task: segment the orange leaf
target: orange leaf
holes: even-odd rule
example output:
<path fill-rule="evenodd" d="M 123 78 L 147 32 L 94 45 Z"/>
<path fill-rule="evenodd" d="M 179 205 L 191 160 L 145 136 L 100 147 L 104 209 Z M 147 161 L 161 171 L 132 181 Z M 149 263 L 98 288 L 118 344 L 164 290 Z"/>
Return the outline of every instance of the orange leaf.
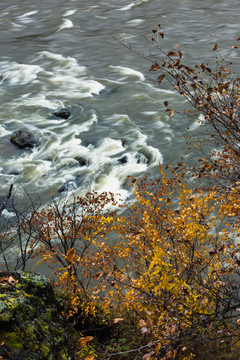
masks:
<path fill-rule="evenodd" d="M 124 318 L 115 318 L 113 322 L 116 323 L 117 323 L 124 320 Z"/>
<path fill-rule="evenodd" d="M 85 347 L 94 337 L 90 336 L 87 336 L 79 339 L 79 344 L 81 348 Z"/>
<path fill-rule="evenodd" d="M 88 355 L 83 359 L 86 360 L 94 360 L 95 358 L 95 356 L 93 355 Z"/>
<path fill-rule="evenodd" d="M 8 283 L 13 284 L 13 283 L 17 283 L 18 281 L 19 280 L 15 280 L 11 275 L 8 277 Z"/>
<path fill-rule="evenodd" d="M 75 250 L 76 249 L 72 248 L 68 250 L 66 256 L 68 263 L 72 262 L 73 259 L 75 254 Z"/>

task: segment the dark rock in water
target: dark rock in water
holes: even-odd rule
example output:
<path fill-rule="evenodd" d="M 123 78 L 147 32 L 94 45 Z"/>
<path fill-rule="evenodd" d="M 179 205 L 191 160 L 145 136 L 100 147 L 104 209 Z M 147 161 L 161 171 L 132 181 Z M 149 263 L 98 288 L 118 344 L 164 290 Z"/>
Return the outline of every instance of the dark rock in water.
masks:
<path fill-rule="evenodd" d="M 137 164 L 149 164 L 151 159 L 151 155 L 145 152 L 141 152 L 136 155 Z"/>
<path fill-rule="evenodd" d="M 124 156 L 119 159 L 118 158 L 118 162 L 122 164 L 126 164 L 128 162 L 128 158 L 126 155 Z"/>
<path fill-rule="evenodd" d="M 59 193 L 66 192 L 70 190 L 71 190 L 71 189 L 73 186 L 73 181 L 68 181 L 62 185 L 58 190 Z"/>
<path fill-rule="evenodd" d="M 14 132 L 11 137 L 10 140 L 13 144 L 17 145 L 18 147 L 22 149 L 25 148 L 32 148 L 39 145 L 39 141 L 35 139 L 35 138 L 32 133 L 23 130 L 19 130 L 15 132 Z"/>
<path fill-rule="evenodd" d="M 59 117 L 57 118 L 68 119 L 70 117 L 71 113 L 69 109 L 68 108 L 64 108 L 56 111 L 55 110 L 53 114 L 55 115 L 53 116 Z"/>
<path fill-rule="evenodd" d="M 86 166 L 87 164 L 87 160 L 85 158 L 81 157 L 76 157 L 75 159 L 77 160 L 80 166 Z"/>
<path fill-rule="evenodd" d="M 76 189 L 76 182 L 73 180 L 69 180 L 65 182 L 58 190 L 59 193 L 70 191 L 74 189 Z"/>
<path fill-rule="evenodd" d="M 59 303 L 55 297 L 51 284 L 46 278 L 40 275 L 21 271 L 12 273 L 6 272 L 0 272 L 0 359 L 13 360 L 62 360 L 73 359 L 69 344 L 70 337 L 65 328 L 60 318 L 61 311 Z"/>
<path fill-rule="evenodd" d="M 3 76 L 1 74 L 0 76 L 0 81 L 4 80 L 3 79 Z"/>

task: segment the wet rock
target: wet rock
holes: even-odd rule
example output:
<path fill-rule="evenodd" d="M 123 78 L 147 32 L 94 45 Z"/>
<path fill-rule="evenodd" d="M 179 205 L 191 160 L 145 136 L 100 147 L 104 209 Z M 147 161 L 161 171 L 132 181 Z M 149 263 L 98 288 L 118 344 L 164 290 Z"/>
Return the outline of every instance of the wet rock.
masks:
<path fill-rule="evenodd" d="M 137 164 L 149 164 L 151 159 L 151 155 L 149 154 L 145 153 L 141 152 L 143 153 L 138 153 L 135 158 L 136 158 Z"/>
<path fill-rule="evenodd" d="M 55 116 L 62 119 L 68 119 L 70 117 L 71 113 L 69 109 L 70 108 L 64 108 L 53 112 L 54 116 Z"/>
<path fill-rule="evenodd" d="M 75 160 L 77 160 L 80 166 L 86 166 L 87 164 L 87 160 L 85 158 L 81 157 L 76 157 Z"/>
<path fill-rule="evenodd" d="M 118 160 L 119 163 L 122 164 L 126 164 L 128 161 L 128 157 L 125 155 L 119 159 Z"/>
<path fill-rule="evenodd" d="M 68 180 L 70 181 L 66 181 L 58 190 L 58 194 L 59 193 L 70 191 L 74 188 L 76 188 L 76 185 L 72 180 Z"/>
<path fill-rule="evenodd" d="M 29 132 L 24 130 L 19 130 L 15 132 L 14 132 L 11 137 L 10 140 L 13 144 L 17 145 L 18 147 L 22 149 L 27 148 L 32 148 L 39 145 L 39 141 L 36 139 L 35 138 L 32 133 Z"/>
<path fill-rule="evenodd" d="M 61 314 L 60 305 L 56 299 L 52 288 L 49 281 L 44 277 L 40 275 L 31 273 L 21 272 L 8 273 L 0 272 L 0 359 L 18 360 L 22 359 L 27 360 L 67 360 L 73 358 L 69 346 L 69 336 L 59 316 Z"/>

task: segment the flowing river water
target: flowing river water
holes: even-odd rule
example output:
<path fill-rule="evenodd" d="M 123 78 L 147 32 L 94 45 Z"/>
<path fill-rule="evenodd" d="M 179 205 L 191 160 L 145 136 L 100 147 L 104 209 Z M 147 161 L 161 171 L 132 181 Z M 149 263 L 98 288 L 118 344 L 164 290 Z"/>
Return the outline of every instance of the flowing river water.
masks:
<path fill-rule="evenodd" d="M 147 55 L 150 47 L 144 36 L 151 36 L 151 30 L 160 23 L 165 36 L 163 44 L 169 51 L 177 44 L 184 54 L 184 61 L 189 64 L 214 61 L 211 33 L 215 34 L 224 56 L 230 54 L 235 64 L 240 64 L 237 49 L 231 49 L 232 44 L 239 35 L 240 4 L 235 0 L 222 1 L 162 0 L 43 0 L 39 1 L 21 0 L 2 0 L 0 4 L 0 100 L 1 104 L 0 127 L 0 167 L 1 195 L 6 194 L 12 182 L 15 188 L 21 183 L 29 194 L 38 194 L 45 203 L 59 194 L 59 189 L 65 191 L 70 190 L 77 194 L 94 189 L 100 191 L 109 190 L 126 197 L 130 194 L 125 182 L 128 176 L 139 176 L 147 171 L 157 177 L 159 163 L 175 163 L 186 157 L 191 157 L 181 137 L 189 124 L 182 114 L 169 118 L 162 104 L 166 99 L 173 107 L 184 101 L 163 82 L 159 87 L 156 81 L 156 74 L 148 71 L 150 64 L 120 45 L 112 36 L 116 36 Z M 9 141 L 11 134 L 18 130 L 31 131 L 41 144 L 31 149 L 20 149 Z M 69 108 L 72 114 L 67 120 L 53 116 L 53 112 L 65 107 Z M 78 158 L 85 159 L 80 165 Z"/>

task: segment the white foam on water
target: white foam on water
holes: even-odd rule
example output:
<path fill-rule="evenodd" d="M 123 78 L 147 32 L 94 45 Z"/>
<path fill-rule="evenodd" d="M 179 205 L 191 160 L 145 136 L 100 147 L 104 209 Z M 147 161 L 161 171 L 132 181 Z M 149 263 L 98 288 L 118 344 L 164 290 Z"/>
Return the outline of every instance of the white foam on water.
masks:
<path fill-rule="evenodd" d="M 156 94 L 156 92 L 168 94 L 172 94 L 172 95 L 176 96 L 176 91 L 172 90 L 170 90 L 164 89 L 159 86 L 150 84 L 151 83 L 145 82 L 144 85 L 149 88 Z M 156 78 L 157 80 L 157 77 Z"/>
<path fill-rule="evenodd" d="M 54 110 L 58 108 L 64 107 L 64 105 L 62 101 L 58 100 L 48 100 L 46 97 L 48 96 L 44 94 L 42 94 L 41 93 L 37 95 L 32 97 L 29 97 L 30 94 L 27 94 L 21 97 L 21 104 L 25 106 L 34 106 L 48 108 Z"/>
<path fill-rule="evenodd" d="M 38 10 L 33 10 L 35 11 L 31 11 L 23 14 L 17 17 L 17 19 L 21 19 L 34 15 L 38 13 Z"/>
<path fill-rule="evenodd" d="M 131 3 L 121 8 L 120 8 L 116 10 L 123 11 L 124 11 L 132 9 L 137 7 L 143 4 L 143 3 L 147 3 L 151 1 L 152 0 L 139 0 L 141 1 L 137 1 L 133 3 Z"/>
<path fill-rule="evenodd" d="M 121 8 L 120 8 L 116 10 L 123 11 L 129 10 L 133 8 L 135 4 L 133 3 L 131 3 L 127 5 Z"/>
<path fill-rule="evenodd" d="M 121 75 L 123 75 L 127 77 L 132 76 L 137 77 L 139 80 L 144 81 L 145 79 L 144 75 L 140 72 L 127 67 L 117 66 L 109 65 L 110 68 L 114 70 L 113 71 Z"/>
<path fill-rule="evenodd" d="M 61 16 L 65 17 L 70 16 L 76 13 L 77 11 L 77 9 L 71 9 L 73 10 L 69 10 L 65 11 L 63 15 Z"/>
<path fill-rule="evenodd" d="M 158 112 L 156 111 L 146 111 L 142 112 L 142 114 L 148 116 L 152 116 L 158 114 Z"/>
<path fill-rule="evenodd" d="M 38 65 L 31 65 L 21 64 L 15 63 L 2 72 L 3 78 L 5 80 L 7 79 L 10 85 L 15 85 L 19 84 L 20 85 L 27 84 L 37 79 L 38 73 L 42 71 L 43 71 L 42 67 Z"/>
<path fill-rule="evenodd" d="M 113 169 L 113 170 L 110 174 L 104 175 L 100 178 L 98 183 L 96 184 L 95 185 L 94 190 L 98 191 L 100 193 L 105 191 L 107 192 L 111 192 L 115 194 L 115 199 L 118 200 L 118 199 L 125 200 L 129 197 L 130 193 L 131 192 L 127 190 L 122 188 L 120 179 L 116 176 L 117 169 Z"/>
<path fill-rule="evenodd" d="M 48 81 L 55 86 L 54 91 L 50 91 L 47 93 L 53 97 L 61 98 L 63 94 L 65 98 L 77 99 L 91 97 L 99 94 L 101 90 L 102 90 L 106 87 L 98 81 L 92 79 L 87 76 L 86 72 L 86 67 L 79 65 L 76 59 L 71 57 L 65 57 L 60 54 L 55 54 L 47 51 L 39 52 L 40 59 L 45 58 L 49 59 L 53 61 L 52 67 L 52 71 L 44 72 L 47 76 Z"/>
<path fill-rule="evenodd" d="M 51 95 L 58 97 L 62 95 L 63 93 L 66 98 L 76 99 L 80 98 L 80 99 L 94 96 L 98 94 L 106 87 L 97 81 L 86 78 L 85 79 L 79 78 L 75 78 L 74 74 L 66 75 L 68 74 L 60 76 L 55 76 L 49 79 L 53 84 L 58 85 L 56 89 Z"/>
<path fill-rule="evenodd" d="M 5 209 L 3 210 L 1 215 L 3 215 L 5 219 L 9 219 L 13 217 L 12 216 L 16 215 L 12 212 L 10 212 L 6 209 Z"/>
<path fill-rule="evenodd" d="M 204 116 L 201 113 L 200 115 L 189 127 L 189 131 L 192 131 L 198 128 L 203 125 L 206 121 Z"/>
<path fill-rule="evenodd" d="M 60 54 L 54 53 L 47 51 L 42 51 L 38 53 L 40 58 L 47 58 L 51 60 L 56 61 L 63 63 L 61 66 L 64 64 L 65 67 L 69 68 L 73 68 L 73 70 L 77 70 L 75 69 L 78 68 L 78 72 L 85 73 L 86 69 L 86 67 L 84 66 L 80 66 L 75 58 L 69 56 L 65 57 L 64 56 Z"/>
<path fill-rule="evenodd" d="M 131 26 L 136 26 L 141 24 L 146 20 L 142 19 L 138 18 L 140 19 L 134 19 L 127 22 L 128 25 Z"/>
<path fill-rule="evenodd" d="M 5 136 L 11 134 L 11 132 L 7 130 L 2 126 L 0 124 L 0 136 Z"/>
<path fill-rule="evenodd" d="M 94 113 L 92 114 L 90 119 L 81 124 L 77 125 L 78 132 L 82 132 L 89 131 L 91 129 L 92 125 L 96 124 L 98 121 L 97 115 Z"/>
<path fill-rule="evenodd" d="M 32 16 L 38 13 L 38 10 L 34 10 L 36 11 L 31 11 L 17 17 L 16 20 L 20 22 L 20 23 L 27 24 L 31 23 L 35 21 L 35 18 Z"/>
<path fill-rule="evenodd" d="M 58 28 L 57 32 L 62 31 L 60 30 L 66 29 L 73 28 L 73 26 L 74 26 L 72 21 L 68 19 L 63 19 L 63 21 L 59 28 Z"/>
<path fill-rule="evenodd" d="M 12 30 L 15 31 L 19 31 L 20 28 L 24 28 L 24 25 L 13 22 L 11 22 L 12 27 L 13 26 Z"/>

